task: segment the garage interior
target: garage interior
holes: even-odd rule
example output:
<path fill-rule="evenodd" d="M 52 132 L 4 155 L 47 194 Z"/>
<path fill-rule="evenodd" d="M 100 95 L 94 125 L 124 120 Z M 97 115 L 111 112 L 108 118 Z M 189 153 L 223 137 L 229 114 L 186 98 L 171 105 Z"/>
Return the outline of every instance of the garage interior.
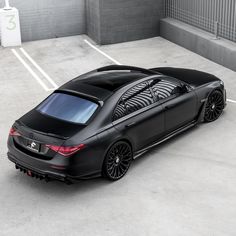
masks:
<path fill-rule="evenodd" d="M 0 236 L 29 235 L 114 235 L 210 236 L 235 235 L 236 203 L 235 141 L 236 133 L 236 85 L 235 81 L 236 73 L 236 4 L 234 0 L 221 1 L 201 0 L 146 0 L 100 0 L 29 0 L 25 1 L 11 0 L 10 5 L 19 9 L 21 30 L 22 45 L 17 47 L 0 47 L 0 132 L 2 136 L 0 140 L 0 164 L 2 168 L 0 174 Z M 133 162 L 127 176 L 117 182 L 110 182 L 102 178 L 79 182 L 70 186 L 55 181 L 47 183 L 30 178 L 15 170 L 13 165 L 7 160 L 7 142 L 9 131 L 15 120 L 33 108 L 61 85 L 82 74 L 103 66 L 113 64 L 129 65 L 147 68 L 164 67 L 177 67 L 201 70 L 215 75 L 224 81 L 228 97 L 227 107 L 220 119 L 213 123 L 200 125 L 156 147 Z M 4 7 L 4 1 L 0 1 L 0 7 Z"/>

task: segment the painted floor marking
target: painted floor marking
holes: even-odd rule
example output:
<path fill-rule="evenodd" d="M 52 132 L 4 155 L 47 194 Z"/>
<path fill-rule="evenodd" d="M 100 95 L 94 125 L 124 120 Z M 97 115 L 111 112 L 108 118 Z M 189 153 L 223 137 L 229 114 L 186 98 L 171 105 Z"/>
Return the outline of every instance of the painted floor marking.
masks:
<path fill-rule="evenodd" d="M 98 48 L 87 40 L 85 38 L 84 42 L 97 51 L 109 59 L 113 62 L 118 65 L 122 65 L 123 64 L 118 61 L 114 59 L 110 56 Z M 231 103 L 235 103 L 236 105 L 236 101 L 231 99 L 227 99 L 227 101 Z"/>
<path fill-rule="evenodd" d="M 101 54 L 113 62 L 118 65 L 122 65 L 120 62 L 114 59 L 110 56 L 98 48 L 87 40 L 84 40 L 84 42 L 94 49 Z"/>
<path fill-rule="evenodd" d="M 27 63 L 19 54 L 15 49 L 11 49 L 13 53 L 16 57 L 23 65 L 36 80 L 45 90 L 46 91 L 52 91 L 57 89 L 58 87 L 58 86 L 48 74 L 40 67 L 26 51 L 25 49 L 21 48 L 20 49 L 20 50 L 23 54 L 34 66 L 48 81 L 53 87 L 54 88 L 48 88 L 45 84 L 40 78 L 31 68 Z M 122 63 L 121 63 L 110 56 L 98 48 L 87 40 L 85 40 L 83 41 L 95 50 L 113 62 L 118 65 L 122 65 Z M 231 99 L 227 99 L 228 102 L 236 104 L 236 101 Z"/>
<path fill-rule="evenodd" d="M 236 105 L 236 101 L 231 99 L 227 99 L 227 101 L 231 103 L 235 103 Z"/>
<path fill-rule="evenodd" d="M 26 62 L 18 53 L 15 49 L 11 49 L 11 50 L 16 57 L 23 65 L 28 71 L 36 80 L 44 89 L 46 91 L 50 91 L 50 90 L 39 77 L 31 68 Z"/>
<path fill-rule="evenodd" d="M 31 56 L 27 53 L 25 49 L 21 48 L 20 49 L 20 50 L 25 56 L 35 67 L 49 82 L 50 83 L 51 83 L 55 90 L 56 88 L 57 90 L 58 86 L 46 72 L 35 62 Z"/>

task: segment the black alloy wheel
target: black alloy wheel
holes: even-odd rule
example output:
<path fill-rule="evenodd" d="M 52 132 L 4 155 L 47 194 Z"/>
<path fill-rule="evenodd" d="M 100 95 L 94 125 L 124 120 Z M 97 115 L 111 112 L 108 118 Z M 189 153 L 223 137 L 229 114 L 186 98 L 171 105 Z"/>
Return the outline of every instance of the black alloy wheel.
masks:
<path fill-rule="evenodd" d="M 108 179 L 113 180 L 113 181 L 118 180 L 124 176 L 127 172 L 130 166 L 131 162 L 133 158 L 133 155 L 131 146 L 127 143 L 123 141 L 119 141 L 112 146 L 108 152 L 105 159 L 103 167 L 103 171 L 105 175 Z"/>
<path fill-rule="evenodd" d="M 204 118 L 205 122 L 212 122 L 218 119 L 222 113 L 224 108 L 224 101 L 223 94 L 219 91 L 214 91 L 209 97 L 207 103 L 205 111 L 205 116 Z"/>

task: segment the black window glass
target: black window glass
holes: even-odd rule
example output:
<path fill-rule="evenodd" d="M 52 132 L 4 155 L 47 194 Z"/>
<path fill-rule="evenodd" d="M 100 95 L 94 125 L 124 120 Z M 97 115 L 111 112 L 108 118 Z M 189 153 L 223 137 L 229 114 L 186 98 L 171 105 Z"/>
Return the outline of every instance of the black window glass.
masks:
<path fill-rule="evenodd" d="M 125 103 L 121 101 L 117 106 L 114 113 L 113 120 L 116 120 L 121 118 L 125 116 L 126 114 L 126 110 Z"/>
<path fill-rule="evenodd" d="M 126 104 L 127 114 L 129 114 L 141 109 L 150 105 L 154 103 L 153 98 L 149 88 L 146 88 L 146 89 L 131 97 L 127 100 Z"/>
<path fill-rule="evenodd" d="M 40 113 L 45 114 L 52 117 L 66 121 L 71 122 L 77 123 L 84 124 L 90 119 L 98 107 L 98 105 L 97 104 L 93 102 L 80 97 L 66 94 L 62 93 L 54 93 L 49 97 L 41 104 L 39 105 L 37 109 Z"/>
<path fill-rule="evenodd" d="M 149 86 L 146 82 L 144 82 L 132 88 L 123 95 L 120 102 L 119 103 L 116 108 L 115 111 L 113 119 L 116 120 L 123 117 L 124 116 L 132 113 L 145 107 L 150 105 L 154 103 L 153 97 L 150 91 Z"/>
<path fill-rule="evenodd" d="M 159 99 L 164 99 L 169 97 L 180 92 L 180 88 L 177 85 L 165 80 L 159 80 L 161 81 L 156 81 L 158 82 L 152 85 L 152 89 L 154 93 L 155 96 Z"/>

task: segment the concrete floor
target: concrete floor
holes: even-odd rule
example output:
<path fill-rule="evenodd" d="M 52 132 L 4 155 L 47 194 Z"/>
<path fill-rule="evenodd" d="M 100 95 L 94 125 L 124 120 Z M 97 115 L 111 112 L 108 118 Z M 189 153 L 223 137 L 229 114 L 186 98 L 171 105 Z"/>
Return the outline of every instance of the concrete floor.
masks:
<path fill-rule="evenodd" d="M 7 149 L 6 145 L 8 132 L 14 120 L 35 106 L 50 93 L 45 91 L 17 59 L 10 49 L 0 48 L 0 131 L 1 135 L 0 144 L 0 236 L 29 235 L 104 235 L 112 236 L 133 235 L 190 236 L 209 236 L 236 235 L 236 152 L 235 148 L 236 126 L 235 120 L 236 114 L 236 104 L 229 103 L 222 117 L 214 123 L 201 125 L 158 147 L 136 160 L 133 164 L 125 178 L 117 182 L 111 183 L 101 178 L 78 183 L 70 186 L 57 182 L 44 183 L 30 178 L 15 170 L 13 164 L 9 162 L 6 156 Z M 214 74 L 224 79 L 230 100 L 236 100 L 236 85 L 235 81 L 236 73 L 201 57 L 161 38 L 154 38 L 140 41 L 100 47 L 104 52 L 124 64 L 147 67 L 170 66 L 175 66 L 200 69 Z M 26 43 L 22 46 L 29 54 L 58 85 L 62 84 L 80 74 L 101 66 L 112 64 L 112 62 L 85 43 L 86 36 L 71 37 Z"/>

